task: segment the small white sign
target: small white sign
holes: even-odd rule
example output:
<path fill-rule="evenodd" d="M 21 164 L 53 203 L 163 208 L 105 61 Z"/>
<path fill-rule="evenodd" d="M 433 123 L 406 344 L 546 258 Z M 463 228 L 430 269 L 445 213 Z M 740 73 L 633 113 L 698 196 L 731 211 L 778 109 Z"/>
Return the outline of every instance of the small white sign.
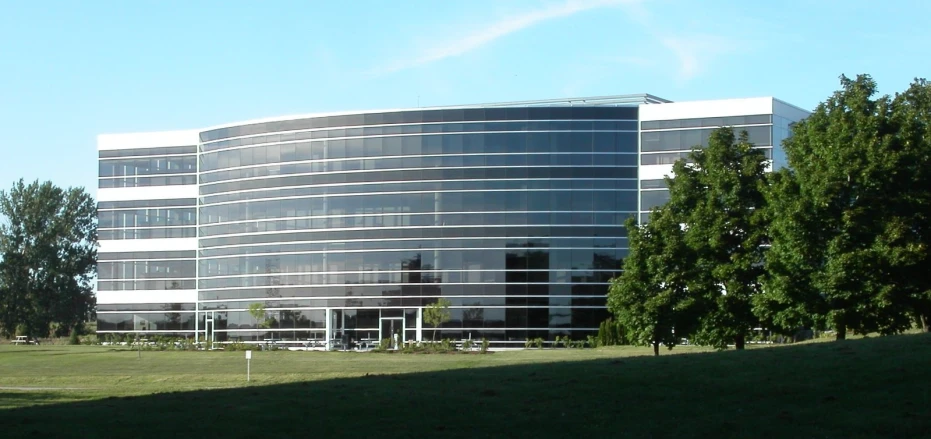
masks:
<path fill-rule="evenodd" d="M 245 353 L 245 358 L 248 360 L 252 358 L 252 351 L 250 350 L 246 350 Z"/>

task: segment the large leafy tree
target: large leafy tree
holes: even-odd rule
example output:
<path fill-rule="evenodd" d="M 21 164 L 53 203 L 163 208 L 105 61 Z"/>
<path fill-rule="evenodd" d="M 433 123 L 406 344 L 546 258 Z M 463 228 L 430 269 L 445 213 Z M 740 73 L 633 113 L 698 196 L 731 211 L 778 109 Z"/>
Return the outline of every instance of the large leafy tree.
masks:
<path fill-rule="evenodd" d="M 744 349 L 746 337 L 758 321 L 753 313 L 752 300 L 762 289 L 760 278 L 763 273 L 763 259 L 764 245 L 768 243 L 766 209 L 766 200 L 763 193 L 767 178 L 767 159 L 764 153 L 749 142 L 746 132 L 736 135 L 732 129 L 727 127 L 714 130 L 705 149 L 694 149 L 690 156 L 694 163 L 678 162 L 673 167 L 675 178 L 670 185 L 670 205 L 682 207 L 680 214 L 685 232 L 686 245 L 695 253 L 695 268 L 689 282 L 689 293 L 702 313 L 692 338 L 697 343 L 723 348 L 733 341 L 737 349 Z"/>
<path fill-rule="evenodd" d="M 670 346 L 677 338 L 687 336 L 697 343 L 723 348 L 730 343 L 743 350 L 746 337 L 757 321 L 752 308 L 752 298 L 762 290 L 759 279 L 763 271 L 763 245 L 767 243 L 764 188 L 768 161 L 764 153 L 749 143 L 745 132 L 737 136 L 731 128 L 720 128 L 711 134 L 707 148 L 694 148 L 688 162 L 680 160 L 673 167 L 675 178 L 666 180 L 670 193 L 670 202 L 652 213 L 650 224 L 638 227 L 628 220 L 630 252 L 624 263 L 624 273 L 613 281 L 608 305 L 628 329 L 635 344 L 653 344 L 656 353 L 659 344 Z"/>
<path fill-rule="evenodd" d="M 4 333 L 11 334 L 20 326 L 30 336 L 48 336 L 52 322 L 57 323 L 63 332 L 81 326 L 94 304 L 92 280 L 96 273 L 96 247 L 97 243 L 96 208 L 94 201 L 82 188 L 61 189 L 49 182 L 26 184 L 21 180 L 14 184 L 10 191 L 0 191 L 0 214 L 3 218 L 0 228 L 0 324 Z"/>
<path fill-rule="evenodd" d="M 874 100 L 877 85 L 868 75 L 860 75 L 854 80 L 841 76 L 841 89 L 817 107 L 811 116 L 795 125 L 793 135 L 783 143 L 791 170 L 781 173 L 770 193 L 773 245 L 767 257 L 766 293 L 755 303 L 758 313 L 778 327 L 788 329 L 795 325 L 810 325 L 834 328 L 837 339 L 845 339 L 848 331 L 892 333 L 910 326 L 902 296 L 909 281 L 902 274 L 914 273 L 917 252 L 913 245 L 921 215 L 913 214 L 916 207 L 927 211 L 927 206 L 920 206 L 909 188 L 919 173 L 914 167 L 918 148 L 905 148 L 899 122 L 895 121 L 892 100 L 886 96 Z M 919 130 L 916 126 L 912 133 L 920 138 Z"/>
<path fill-rule="evenodd" d="M 639 226 L 633 216 L 626 221 L 630 250 L 624 261 L 621 275 L 611 280 L 608 296 L 608 307 L 625 330 L 628 341 L 632 344 L 640 346 L 653 346 L 654 355 L 659 355 L 659 348 L 662 344 L 671 350 L 682 336 L 687 338 L 694 322 L 687 292 L 687 282 L 694 267 L 693 254 L 685 244 L 684 233 L 671 208 L 658 207 L 653 209 L 650 222 Z"/>
<path fill-rule="evenodd" d="M 899 138 L 895 155 L 894 172 L 888 173 L 891 199 L 884 203 L 891 211 L 878 240 L 878 246 L 886 251 L 890 277 L 890 282 L 893 286 L 892 299 L 899 305 L 905 306 L 913 313 L 920 327 L 927 333 L 931 328 L 931 277 L 926 273 L 931 263 L 931 189 L 931 84 L 923 79 L 916 79 L 905 92 L 896 94 L 892 101 L 891 117 Z"/>

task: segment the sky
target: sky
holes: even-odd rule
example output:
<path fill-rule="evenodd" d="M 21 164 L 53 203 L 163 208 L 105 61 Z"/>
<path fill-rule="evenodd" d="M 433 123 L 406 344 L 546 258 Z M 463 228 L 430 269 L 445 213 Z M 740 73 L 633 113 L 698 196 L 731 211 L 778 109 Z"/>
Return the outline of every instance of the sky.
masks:
<path fill-rule="evenodd" d="M 406 0 L 402 1 L 210 0 L 34 1 L 0 2 L 0 190 L 19 180 L 50 180 L 60 186 L 83 186 L 96 195 L 97 134 L 198 128 L 250 119 L 315 112 L 447 105 L 556 98 L 648 93 L 675 101 L 772 96 L 810 110 L 837 89 L 839 75 L 871 74 L 884 94 L 904 90 L 914 78 L 930 76 L 931 3 L 923 0 L 805 0 L 754 1 L 740 0 Z"/>

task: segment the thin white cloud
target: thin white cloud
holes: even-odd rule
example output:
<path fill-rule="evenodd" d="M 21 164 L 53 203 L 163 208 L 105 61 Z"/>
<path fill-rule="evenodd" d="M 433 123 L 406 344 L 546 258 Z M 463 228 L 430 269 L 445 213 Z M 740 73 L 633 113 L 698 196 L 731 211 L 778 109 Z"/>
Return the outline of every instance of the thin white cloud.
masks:
<path fill-rule="evenodd" d="M 678 80 L 687 81 L 699 75 L 719 56 L 731 52 L 736 49 L 736 43 L 723 37 L 708 35 L 690 35 L 688 36 L 669 36 L 661 38 L 661 42 L 673 55 L 678 65 Z"/>
<path fill-rule="evenodd" d="M 448 58 L 458 56 L 477 49 L 505 36 L 547 21 L 570 16 L 585 11 L 616 5 L 636 3 L 640 0 L 566 0 L 564 2 L 503 19 L 468 35 L 442 43 L 410 59 L 403 59 L 374 70 L 372 74 L 386 74 L 421 66 Z"/>
<path fill-rule="evenodd" d="M 650 36 L 661 44 L 666 50 L 671 59 L 667 58 L 665 64 L 673 64 L 676 78 L 683 82 L 688 81 L 704 73 L 718 57 L 734 52 L 744 45 L 741 40 L 703 33 L 677 32 L 666 32 L 661 30 L 661 26 L 657 26 L 653 22 L 651 13 L 641 4 L 631 4 L 626 6 L 627 14 L 645 28 Z"/>

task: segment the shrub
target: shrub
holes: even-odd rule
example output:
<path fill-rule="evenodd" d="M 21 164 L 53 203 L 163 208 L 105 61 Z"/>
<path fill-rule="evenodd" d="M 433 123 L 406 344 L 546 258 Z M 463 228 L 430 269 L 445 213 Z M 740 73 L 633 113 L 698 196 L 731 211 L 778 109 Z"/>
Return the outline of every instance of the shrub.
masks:
<path fill-rule="evenodd" d="M 387 352 L 392 342 L 390 338 L 384 338 L 386 339 L 382 339 L 378 345 L 374 350 L 378 352 Z"/>
<path fill-rule="evenodd" d="M 252 348 L 245 343 L 241 341 L 234 341 L 236 342 L 229 343 L 224 346 L 224 349 L 230 351 L 242 351 L 249 350 Z"/>
<path fill-rule="evenodd" d="M 471 339 L 467 339 L 462 342 L 462 346 L 461 350 L 466 352 L 472 350 L 473 342 Z"/>
<path fill-rule="evenodd" d="M 79 345 L 81 342 L 77 329 L 72 329 L 69 338 L 69 345 Z"/>
<path fill-rule="evenodd" d="M 440 345 L 440 350 L 443 352 L 449 352 L 454 350 L 453 342 L 449 339 L 445 339 L 445 338 L 441 340 Z"/>
<path fill-rule="evenodd" d="M 480 353 L 485 354 L 487 353 L 490 345 L 490 343 L 488 339 L 483 337 L 481 341 Z"/>
<path fill-rule="evenodd" d="M 587 335 L 586 339 L 586 343 L 588 347 L 595 348 L 599 347 L 599 339 L 596 337 L 592 335 Z"/>

